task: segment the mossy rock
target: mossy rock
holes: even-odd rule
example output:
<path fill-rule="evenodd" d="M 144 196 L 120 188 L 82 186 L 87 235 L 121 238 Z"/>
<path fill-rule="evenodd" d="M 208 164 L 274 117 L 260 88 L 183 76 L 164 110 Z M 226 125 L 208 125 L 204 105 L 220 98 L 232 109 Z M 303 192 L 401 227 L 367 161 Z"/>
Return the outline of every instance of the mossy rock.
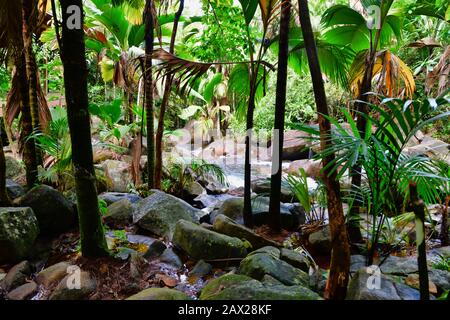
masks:
<path fill-rule="evenodd" d="M 238 258 L 246 256 L 247 252 L 244 242 L 237 238 L 231 237 L 212 231 L 206 229 L 189 221 L 184 220 L 180 220 L 176 225 L 173 239 L 173 243 L 177 246 L 182 249 L 191 257 L 198 260 L 203 259 L 207 260 L 229 258 Z"/>
<path fill-rule="evenodd" d="M 126 299 L 127 300 L 192 300 L 192 298 L 182 292 L 173 289 L 165 288 L 148 288 Z"/>
<path fill-rule="evenodd" d="M 307 288 L 298 285 L 294 286 L 286 286 L 281 284 L 263 283 L 243 275 L 228 274 L 209 282 L 201 291 L 200 300 L 318 300 L 322 298 L 316 293 Z"/>
<path fill-rule="evenodd" d="M 263 253 L 258 253 L 247 256 L 244 260 L 241 261 L 239 268 L 239 273 L 249 276 L 257 280 L 262 280 L 266 274 L 271 276 L 286 285 L 296 285 L 309 286 L 309 275 L 303 271 L 292 266 L 286 262 L 276 258 L 272 255 Z"/>
<path fill-rule="evenodd" d="M 39 226 L 35 215 L 32 209 L 28 207 L 4 207 L 0 209 L 0 262 L 16 262 L 30 255 L 32 249 L 35 241 L 39 233 Z"/>

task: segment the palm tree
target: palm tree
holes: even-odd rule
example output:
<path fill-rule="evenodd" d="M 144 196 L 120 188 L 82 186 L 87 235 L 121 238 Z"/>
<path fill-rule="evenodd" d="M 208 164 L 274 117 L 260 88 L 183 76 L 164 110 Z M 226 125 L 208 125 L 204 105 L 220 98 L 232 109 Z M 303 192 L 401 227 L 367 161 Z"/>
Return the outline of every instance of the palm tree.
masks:
<path fill-rule="evenodd" d="M 289 28 L 291 5 L 289 0 L 283 2 L 281 9 L 281 14 L 279 38 L 277 83 L 276 93 L 274 133 L 274 139 L 272 159 L 272 170 L 271 181 L 269 219 L 269 224 L 272 230 L 277 232 L 281 229 L 280 212 L 280 207 L 282 168 L 282 156 L 284 133 L 284 122 L 285 114 L 286 94 L 287 76 L 288 60 Z"/>
<path fill-rule="evenodd" d="M 388 50 L 381 52 L 378 48 L 390 45 L 393 38 L 401 40 L 401 22 L 400 17 L 388 14 L 394 0 L 361 0 L 362 8 L 368 12 L 372 5 L 379 8 L 379 15 L 372 20 L 366 20 L 361 13 L 345 5 L 336 5 L 326 10 L 322 17 L 322 23 L 326 30 L 324 37 L 327 41 L 336 45 L 349 46 L 357 53 L 349 72 L 349 85 L 358 101 L 354 106 L 358 116 L 357 126 L 362 136 L 366 127 L 366 119 L 363 115 L 369 112 L 366 102 L 370 99 L 368 93 L 372 91 L 372 80 L 381 73 L 381 88 L 386 88 L 386 93 L 392 96 L 397 92 L 393 89 L 399 86 L 401 80 L 403 81 L 406 95 L 410 97 L 415 90 L 415 86 L 411 70 L 397 57 Z M 352 242 L 361 242 L 362 240 L 358 219 L 349 219 L 349 232 Z M 350 173 L 352 177 L 352 186 L 353 192 L 361 186 L 361 165 L 357 163 L 352 169 Z M 351 217 L 357 216 L 359 212 L 359 202 L 355 199 L 349 213 Z M 397 64 L 400 68 L 392 68 L 393 63 Z"/>
<path fill-rule="evenodd" d="M 65 92 L 67 104 L 67 112 L 72 148 L 72 158 L 73 162 L 80 230 L 81 248 L 83 256 L 90 257 L 97 257 L 107 255 L 107 249 L 104 231 L 101 221 L 97 196 L 96 179 L 93 163 L 93 157 L 91 140 L 90 119 L 88 109 L 87 71 L 83 25 L 84 14 L 82 0 L 60 0 L 62 15 L 61 59 L 63 63 Z M 78 27 L 69 28 L 69 20 L 74 19 L 80 23 Z M 68 7 L 80 9 L 73 13 Z"/>
<path fill-rule="evenodd" d="M 144 88 L 145 104 L 146 118 L 147 140 L 148 147 L 147 148 L 148 163 L 147 167 L 148 183 L 148 188 L 154 188 L 155 149 L 153 105 L 153 91 L 152 68 L 152 60 L 154 36 L 154 29 L 153 0 L 146 0 L 144 12 L 145 34 L 145 49 L 144 72 Z"/>
<path fill-rule="evenodd" d="M 155 138 L 156 142 L 155 143 L 155 188 L 159 189 L 161 188 L 162 170 L 162 144 L 164 128 L 164 121 L 165 113 L 168 103 L 171 91 L 173 79 L 172 75 L 165 77 L 165 84 L 160 109 L 158 121 L 158 125 Z M 184 9 L 184 0 L 179 0 L 179 8 L 175 14 L 169 47 L 169 53 L 174 54 L 176 34 L 177 36 L 178 25 L 180 18 Z"/>
<path fill-rule="evenodd" d="M 327 282 L 325 292 L 325 297 L 329 299 L 336 299 L 341 300 L 345 298 L 346 294 L 349 273 L 350 261 L 350 251 L 344 217 L 339 184 L 336 173 L 330 172 L 326 169 L 329 163 L 334 162 L 334 151 L 322 159 L 324 168 L 323 179 L 327 188 L 328 211 L 331 235 L 332 250 L 330 272 Z M 307 0 L 299 0 L 299 9 L 300 21 L 307 54 L 317 108 L 320 133 L 320 141 L 322 150 L 330 147 L 330 141 L 327 137 L 331 132 L 331 126 L 330 122 L 327 118 L 328 114 L 328 110 L 325 91 L 316 48 L 310 20 L 308 4 Z"/>

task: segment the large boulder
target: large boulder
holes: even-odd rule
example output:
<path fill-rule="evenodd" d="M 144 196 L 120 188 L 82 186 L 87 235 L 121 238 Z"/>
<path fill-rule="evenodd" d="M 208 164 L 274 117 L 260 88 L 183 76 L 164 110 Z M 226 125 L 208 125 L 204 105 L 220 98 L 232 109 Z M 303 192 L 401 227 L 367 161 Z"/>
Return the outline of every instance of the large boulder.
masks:
<path fill-rule="evenodd" d="M 231 219 L 224 215 L 220 214 L 221 215 L 216 216 L 213 227 L 215 231 L 229 236 L 247 240 L 252 246 L 252 249 L 257 249 L 266 246 L 279 246 L 279 244 L 275 242 L 258 235 L 248 228 L 235 222 Z"/>
<path fill-rule="evenodd" d="M 48 235 L 52 235 L 59 234 L 66 231 L 75 225 L 76 219 L 76 214 L 72 204 L 58 191 L 47 185 L 41 185 L 31 189 L 24 196 L 19 199 L 19 205 L 26 207 L 31 207 L 38 221 L 41 234 Z"/>
<path fill-rule="evenodd" d="M 25 194 L 25 189 L 19 184 L 13 180 L 11 179 L 6 179 L 6 189 L 9 197 L 13 200 L 22 196 Z"/>
<path fill-rule="evenodd" d="M 282 160 L 296 160 L 309 158 L 310 155 L 311 141 L 307 136 L 305 132 L 294 130 L 285 130 L 284 133 L 283 145 L 282 156 Z"/>
<path fill-rule="evenodd" d="M 281 284 L 263 283 L 243 275 L 227 274 L 218 278 L 212 280 L 201 290 L 200 300 L 317 300 L 321 299 L 319 295 L 307 288 L 298 285 L 290 286 L 286 286 Z"/>
<path fill-rule="evenodd" d="M 271 190 L 271 183 L 270 179 L 262 178 L 254 180 L 251 183 L 251 187 L 252 191 L 259 195 L 269 195 Z M 290 203 L 294 201 L 295 200 L 295 196 L 294 194 L 287 184 L 283 183 L 282 183 L 281 187 L 281 191 L 280 198 L 282 202 Z"/>
<path fill-rule="evenodd" d="M 5 262 L 15 262 L 30 255 L 32 249 L 35 241 L 39 233 L 39 226 L 36 217 L 31 208 L 25 207 L 4 207 L 0 209 L 0 263 Z"/>
<path fill-rule="evenodd" d="M 148 197 L 140 201 L 133 213 L 133 222 L 137 224 L 142 228 L 159 236 L 165 236 L 171 239 L 177 222 L 181 219 L 194 222 L 198 222 L 203 212 L 193 207 L 186 202 L 178 198 L 160 191 L 157 191 Z"/>
<path fill-rule="evenodd" d="M 7 179 L 15 179 L 25 174 L 25 170 L 24 167 L 17 159 L 10 155 L 5 155 L 6 176 Z"/>
<path fill-rule="evenodd" d="M 281 203 L 280 207 L 281 225 L 284 229 L 291 230 L 297 229 L 298 225 L 304 223 L 305 219 L 305 212 L 302 207 L 292 204 L 285 204 Z M 244 199 L 240 197 L 238 198 L 230 198 L 225 200 L 218 209 L 213 211 L 211 214 L 211 222 L 213 222 L 220 213 L 232 219 L 241 224 L 243 224 L 243 217 Z M 268 218 L 270 198 L 260 196 L 252 199 L 252 205 L 253 221 L 256 226 L 267 224 Z"/>
<path fill-rule="evenodd" d="M 119 227 L 117 228 L 123 227 L 131 223 L 133 218 L 133 213 L 134 207 L 130 200 L 126 198 L 122 199 L 109 205 L 107 209 L 108 209 L 107 214 L 103 216 L 103 220 L 108 226 L 113 227 Z"/>
<path fill-rule="evenodd" d="M 307 177 L 314 178 L 320 177 L 321 172 L 322 168 L 322 164 L 320 160 L 304 159 L 300 160 L 297 160 L 290 163 L 288 168 L 286 170 L 287 174 L 298 175 L 301 168 L 305 171 Z"/>
<path fill-rule="evenodd" d="M 107 160 L 102 163 L 102 167 L 104 171 L 109 191 L 120 192 L 128 192 L 128 184 L 132 181 L 131 166 L 129 163 L 123 161 L 115 160 Z"/>
<path fill-rule="evenodd" d="M 406 276 L 409 274 L 418 272 L 418 268 L 417 257 L 399 257 L 390 255 L 381 265 L 380 268 L 383 274 L 395 275 Z"/>
<path fill-rule="evenodd" d="M 301 270 L 294 267 L 288 263 L 277 258 L 271 254 L 260 252 L 254 252 L 241 261 L 239 268 L 239 273 L 249 276 L 257 280 L 262 280 L 265 275 L 269 275 L 286 285 L 296 285 L 309 286 L 309 278 L 308 274 Z"/>
<path fill-rule="evenodd" d="M 173 239 L 173 243 L 177 246 L 182 249 L 191 257 L 198 260 L 203 259 L 207 260 L 229 258 L 238 258 L 246 256 L 247 251 L 244 242 L 237 238 L 231 237 L 212 231 L 206 229 L 189 221 L 184 220 L 180 220 L 176 225 Z"/>
<path fill-rule="evenodd" d="M 123 199 L 128 199 L 131 203 L 135 204 L 143 199 L 138 195 L 130 193 L 116 192 L 106 192 L 99 195 L 99 198 L 103 200 L 108 204 L 106 205 L 110 205 L 115 202 L 119 201 Z"/>
<path fill-rule="evenodd" d="M 193 300 L 189 296 L 182 292 L 178 291 L 174 289 L 164 288 L 158 288 L 149 288 L 142 291 L 126 299 L 128 300 Z"/>
<path fill-rule="evenodd" d="M 395 282 L 383 274 L 370 271 L 365 267 L 357 271 L 351 279 L 349 285 L 346 299 L 349 300 L 420 300 L 420 295 L 419 291 L 404 284 L 403 283 Z"/>
<path fill-rule="evenodd" d="M 331 234 L 329 225 L 325 226 L 319 230 L 310 234 L 308 238 L 309 243 L 312 251 L 313 251 L 318 254 L 326 255 L 330 253 L 331 251 Z"/>

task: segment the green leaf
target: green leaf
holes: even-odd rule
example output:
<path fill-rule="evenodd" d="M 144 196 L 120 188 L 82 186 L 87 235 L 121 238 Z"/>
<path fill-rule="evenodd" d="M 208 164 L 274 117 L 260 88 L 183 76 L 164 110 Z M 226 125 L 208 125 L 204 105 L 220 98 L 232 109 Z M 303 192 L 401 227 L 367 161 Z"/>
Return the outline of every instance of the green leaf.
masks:
<path fill-rule="evenodd" d="M 239 0 L 240 3 L 242 7 L 246 23 L 248 25 L 250 24 L 256 12 L 256 10 L 258 6 L 259 1 L 257 0 Z"/>

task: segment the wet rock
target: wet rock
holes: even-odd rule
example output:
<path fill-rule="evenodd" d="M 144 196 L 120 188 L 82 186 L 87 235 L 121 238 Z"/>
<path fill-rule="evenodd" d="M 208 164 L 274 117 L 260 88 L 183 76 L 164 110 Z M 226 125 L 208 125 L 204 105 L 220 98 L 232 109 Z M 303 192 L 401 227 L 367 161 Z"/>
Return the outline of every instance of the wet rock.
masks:
<path fill-rule="evenodd" d="M 154 259 L 160 256 L 167 248 L 167 247 L 164 242 L 163 242 L 159 240 L 155 240 L 149 247 L 147 251 L 144 255 L 144 258 L 149 259 L 149 260 Z"/>
<path fill-rule="evenodd" d="M 375 273 L 367 272 L 367 268 L 364 267 L 357 271 L 351 279 L 349 285 L 346 299 L 349 300 L 420 300 L 420 295 L 419 291 L 401 283 L 395 282 L 390 279 L 383 274 L 379 274 L 379 278 Z M 379 279 L 379 283 L 377 285 L 377 279 Z"/>
<path fill-rule="evenodd" d="M 8 195 L 9 196 L 11 200 L 13 200 L 22 196 L 25 194 L 25 189 L 19 184 L 13 180 L 9 179 L 6 179 L 6 188 Z"/>
<path fill-rule="evenodd" d="M 181 220 L 176 225 L 173 240 L 174 244 L 185 251 L 189 256 L 195 259 L 203 259 L 208 260 L 212 259 L 235 258 L 244 257 L 247 252 L 245 245 L 240 239 L 231 237 L 212 231 L 203 228 L 189 221 Z"/>
<path fill-rule="evenodd" d="M 304 132 L 296 130 L 285 130 L 284 133 L 283 145 L 282 156 L 282 160 L 292 160 L 305 159 L 309 157 L 310 150 L 311 146 L 311 141 L 305 136 L 308 135 Z"/>
<path fill-rule="evenodd" d="M 143 199 L 141 197 L 135 194 L 130 193 L 112 192 L 106 192 L 99 195 L 99 198 L 104 200 L 107 204 L 107 205 L 111 205 L 113 203 L 124 199 L 128 199 L 132 204 L 136 204 L 138 202 Z"/>
<path fill-rule="evenodd" d="M 159 258 L 160 262 L 162 262 L 172 266 L 178 269 L 182 268 L 183 266 L 183 264 L 181 260 L 177 254 L 170 248 L 167 248 L 161 255 Z"/>
<path fill-rule="evenodd" d="M 280 255 L 281 255 L 280 249 L 272 246 L 266 246 L 251 252 L 247 255 L 249 256 L 262 253 L 270 255 L 276 259 L 280 259 Z"/>
<path fill-rule="evenodd" d="M 30 255 L 35 241 L 39 233 L 39 226 L 35 214 L 31 208 L 23 207 L 4 207 L 0 209 L 0 263 L 5 262 L 16 262 Z"/>
<path fill-rule="evenodd" d="M 178 291 L 174 289 L 164 288 L 148 288 L 126 299 L 127 300 L 192 300 L 189 296 L 182 292 Z"/>
<path fill-rule="evenodd" d="M 283 283 L 271 276 L 267 274 L 265 275 L 264 275 L 261 281 L 262 283 L 266 284 L 279 285 L 283 285 Z"/>
<path fill-rule="evenodd" d="M 296 285 L 294 286 L 290 286 L 268 283 L 262 283 L 258 281 L 242 275 L 228 274 L 210 281 L 208 283 L 201 291 L 200 300 L 317 300 L 321 299 L 316 293 L 304 287 Z"/>
<path fill-rule="evenodd" d="M 270 179 L 260 178 L 262 179 L 253 180 L 251 183 L 251 187 L 252 191 L 259 195 L 264 195 L 268 196 L 270 193 L 271 187 L 271 183 Z M 295 200 L 295 196 L 287 184 L 283 183 L 282 184 L 280 197 L 281 195 L 281 201 L 286 203 L 290 203 L 294 201 Z"/>
<path fill-rule="evenodd" d="M 216 215 L 222 214 L 234 220 L 240 224 L 243 224 L 243 216 L 244 198 L 229 198 L 224 201 L 219 208 L 210 214 L 211 221 L 214 222 Z M 305 219 L 305 214 L 304 210 L 299 210 L 298 206 L 295 206 L 291 204 L 284 204 L 280 203 L 280 210 L 281 224 L 282 228 L 289 230 L 294 230 Z M 270 198 L 259 196 L 252 200 L 252 205 L 253 221 L 256 226 L 262 225 L 267 223 L 268 218 Z"/>
<path fill-rule="evenodd" d="M 108 189 L 109 191 L 120 192 L 128 192 L 128 183 L 132 180 L 131 169 L 131 165 L 127 162 L 116 160 L 107 160 L 102 163 L 102 167 L 104 171 L 107 183 Z"/>
<path fill-rule="evenodd" d="M 36 282 L 41 285 L 45 287 L 49 287 L 52 283 L 59 281 L 63 278 L 68 274 L 68 269 L 70 265 L 68 262 L 60 262 L 58 263 L 50 266 L 44 269 L 37 274 L 36 278 Z"/>
<path fill-rule="evenodd" d="M 360 269 L 366 266 L 366 257 L 362 255 L 351 255 L 350 266 L 350 271 L 351 273 L 356 272 Z"/>
<path fill-rule="evenodd" d="M 120 228 L 125 226 L 131 223 L 133 218 L 133 210 L 134 208 L 132 204 L 129 199 L 125 198 L 116 202 L 115 202 L 108 206 L 108 210 L 107 214 L 103 216 L 103 220 L 107 225 L 111 227 Z"/>
<path fill-rule="evenodd" d="M 6 176 L 7 179 L 15 179 L 23 175 L 25 175 L 25 170 L 23 165 L 16 159 L 13 156 L 9 155 L 5 155 Z"/>
<path fill-rule="evenodd" d="M 206 191 L 200 183 L 196 181 L 192 181 L 192 182 L 188 184 L 185 190 L 188 195 L 192 198 L 195 198 L 201 195 L 205 195 L 206 193 Z"/>
<path fill-rule="evenodd" d="M 396 275 L 400 275 L 405 276 L 409 274 L 418 272 L 417 257 L 405 257 L 389 256 L 380 267 L 382 273 L 387 274 Z"/>
<path fill-rule="evenodd" d="M 331 236 L 330 229 L 329 225 L 325 225 L 321 230 L 314 232 L 310 234 L 308 240 L 313 250 L 319 254 L 328 255 L 331 251 Z"/>
<path fill-rule="evenodd" d="M 95 279 L 92 278 L 88 272 L 82 271 L 80 273 L 80 282 L 78 283 L 72 278 L 76 278 L 72 275 L 69 275 L 62 279 L 51 295 L 50 294 L 49 300 L 80 300 L 88 298 L 91 294 L 95 292 L 97 285 Z"/>
<path fill-rule="evenodd" d="M 320 172 L 322 168 L 322 165 L 320 160 L 305 159 L 301 160 L 298 160 L 291 162 L 286 172 L 289 174 L 295 175 L 299 175 L 299 170 L 302 169 L 305 171 L 307 177 L 314 178 L 320 177 Z"/>
<path fill-rule="evenodd" d="M 309 272 L 310 263 L 306 256 L 298 252 L 284 248 L 281 248 L 281 253 L 280 258 L 294 267 L 304 271 Z"/>
<path fill-rule="evenodd" d="M 264 238 L 256 234 L 252 230 L 234 222 L 233 220 L 229 218 L 221 214 L 216 216 L 213 227 L 215 231 L 229 236 L 247 240 L 252 246 L 252 249 L 257 249 L 266 246 L 279 246 L 279 244 L 273 241 Z"/>
<path fill-rule="evenodd" d="M 157 191 L 140 202 L 137 206 L 133 214 L 133 222 L 137 224 L 140 227 L 157 235 L 161 236 L 165 236 L 171 239 L 177 222 L 182 219 L 193 222 L 198 222 L 202 213 L 201 211 L 191 206 L 186 202 L 171 195 L 158 191 Z"/>
<path fill-rule="evenodd" d="M 8 293 L 6 297 L 10 300 L 24 300 L 30 297 L 35 293 L 37 292 L 38 288 L 37 284 L 33 281 L 28 283 L 27 283 L 20 286 Z"/>
<path fill-rule="evenodd" d="M 405 284 L 418 290 L 420 290 L 420 279 L 418 274 L 409 274 L 405 279 Z M 437 295 L 437 288 L 433 281 L 430 281 L 430 279 L 428 284 L 429 288 L 429 293 L 435 295 Z"/>
<path fill-rule="evenodd" d="M 263 253 L 256 253 L 246 257 L 246 258 L 241 261 L 239 268 L 239 273 L 249 276 L 257 280 L 260 280 L 267 274 L 271 276 L 286 285 L 296 285 L 309 286 L 309 275 L 303 271 L 292 266 L 286 262 L 276 258 L 272 255 Z"/>
<path fill-rule="evenodd" d="M 442 291 L 450 291 L 450 273 L 449 271 L 434 269 L 433 268 L 429 270 L 429 279 Z"/>
<path fill-rule="evenodd" d="M 199 260 L 193 268 L 189 273 L 190 277 L 191 276 L 203 277 L 211 273 L 212 269 L 212 265 L 208 263 L 207 263 L 203 260 Z"/>
<path fill-rule="evenodd" d="M 12 290 L 26 283 L 27 279 L 31 274 L 31 267 L 28 261 L 23 261 L 11 268 L 4 278 L 0 283 L 0 287 L 7 292 Z"/>
<path fill-rule="evenodd" d="M 41 234 L 48 235 L 52 235 L 59 234 L 66 231 L 75 225 L 76 219 L 76 214 L 72 204 L 58 191 L 49 186 L 41 185 L 30 189 L 19 201 L 19 205 L 26 207 L 31 207 L 38 221 Z"/>

